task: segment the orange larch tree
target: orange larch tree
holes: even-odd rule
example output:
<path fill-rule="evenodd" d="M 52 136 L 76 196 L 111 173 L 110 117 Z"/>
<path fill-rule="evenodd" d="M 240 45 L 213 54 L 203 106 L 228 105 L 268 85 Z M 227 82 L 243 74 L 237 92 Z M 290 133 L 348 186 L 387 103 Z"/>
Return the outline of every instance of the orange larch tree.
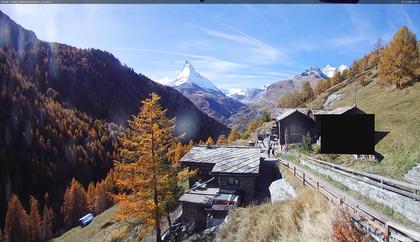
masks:
<path fill-rule="evenodd" d="M 95 212 L 95 196 L 96 198 L 95 191 L 95 186 L 93 182 L 90 182 L 88 186 L 87 193 L 86 192 L 87 198 L 87 202 L 88 208 L 90 212 Z"/>
<path fill-rule="evenodd" d="M 97 214 L 101 213 L 106 209 L 108 208 L 108 198 L 104 180 L 96 183 L 96 191 L 94 207 Z"/>
<path fill-rule="evenodd" d="M 29 224 L 28 217 L 26 212 L 22 206 L 17 195 L 13 194 L 12 195 L 9 200 L 8 207 L 5 220 L 4 234 L 6 241 L 30 241 Z"/>
<path fill-rule="evenodd" d="M 70 228 L 78 224 L 78 219 L 85 215 L 88 211 L 87 198 L 86 193 L 82 185 L 74 178 L 73 178 L 70 184 L 65 193 L 64 198 L 63 204 L 61 209 L 61 213 L 63 214 L 65 226 L 68 228 Z"/>
<path fill-rule="evenodd" d="M 29 225 L 31 241 L 41 241 L 41 232 L 42 220 L 41 216 L 39 212 L 39 204 L 37 200 L 32 196 L 30 196 L 30 206 L 29 221 Z"/>
<path fill-rule="evenodd" d="M 180 164 L 171 158 L 171 148 L 176 141 L 173 135 L 175 120 L 166 118 L 166 110 L 163 110 L 159 103 L 160 98 L 157 94 L 152 93 L 149 99 L 142 101 L 142 106 L 138 115 L 132 117 L 129 123 L 129 127 L 128 134 L 124 137 L 120 138 L 121 149 L 120 150 L 120 160 L 116 163 L 113 171 L 114 175 L 114 182 L 119 193 L 112 197 L 117 201 L 120 208 L 117 218 L 126 220 L 135 223 L 142 224 L 141 230 L 139 236 L 143 236 L 154 228 L 156 235 L 156 242 L 161 240 L 160 220 L 169 209 L 177 193 L 174 190 L 174 185 L 177 186 L 177 178 L 183 176 L 178 173 Z"/>
<path fill-rule="evenodd" d="M 44 202 L 43 215 L 42 222 L 41 235 L 41 239 L 42 241 L 46 241 L 52 238 L 53 234 L 54 215 L 50 204 L 50 200 L 47 192 L 44 197 Z"/>

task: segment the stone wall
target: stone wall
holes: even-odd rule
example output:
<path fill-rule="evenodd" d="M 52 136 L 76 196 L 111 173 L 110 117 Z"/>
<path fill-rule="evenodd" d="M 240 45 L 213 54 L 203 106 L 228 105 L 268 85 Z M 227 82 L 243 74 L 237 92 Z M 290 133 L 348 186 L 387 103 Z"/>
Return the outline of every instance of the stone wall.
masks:
<path fill-rule="evenodd" d="M 395 211 L 403 215 L 408 219 L 419 225 L 420 225 L 420 201 L 416 201 L 412 199 L 387 190 L 369 184 L 335 172 L 326 168 L 323 168 L 312 163 L 307 161 L 301 160 L 301 164 L 302 164 L 322 174 L 330 176 L 334 180 L 343 184 L 350 189 L 355 191 L 372 200 L 388 206 L 392 208 Z"/>

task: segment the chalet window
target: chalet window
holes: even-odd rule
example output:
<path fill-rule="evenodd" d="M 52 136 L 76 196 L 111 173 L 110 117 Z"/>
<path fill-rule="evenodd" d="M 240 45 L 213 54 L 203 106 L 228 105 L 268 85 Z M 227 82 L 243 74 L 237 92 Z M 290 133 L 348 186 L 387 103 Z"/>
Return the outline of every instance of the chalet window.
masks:
<path fill-rule="evenodd" d="M 235 186 L 239 186 L 240 184 L 240 180 L 238 179 L 233 178 L 229 178 L 228 181 L 228 185 Z"/>

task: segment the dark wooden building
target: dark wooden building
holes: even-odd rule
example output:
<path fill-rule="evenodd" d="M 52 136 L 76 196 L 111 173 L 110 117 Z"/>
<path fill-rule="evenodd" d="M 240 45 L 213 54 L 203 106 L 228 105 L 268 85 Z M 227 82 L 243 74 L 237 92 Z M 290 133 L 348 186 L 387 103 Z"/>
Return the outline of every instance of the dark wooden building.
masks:
<path fill-rule="evenodd" d="M 300 143 L 302 142 L 302 136 L 306 135 L 308 131 L 309 131 L 314 142 L 318 140 L 320 136 L 320 115 L 331 114 L 341 115 L 344 114 L 365 114 L 365 112 L 355 106 L 344 106 L 346 107 L 341 107 L 331 110 L 323 109 L 319 110 L 300 108 L 279 108 L 273 111 L 272 115 L 273 119 L 273 125 L 271 131 L 272 136 L 277 140 L 280 145 Z"/>
<path fill-rule="evenodd" d="M 319 137 L 321 132 L 320 127 L 321 127 L 320 120 L 320 116 L 323 115 L 327 114 L 329 115 L 333 114 L 337 115 L 350 114 L 367 114 L 362 110 L 360 109 L 355 106 L 343 106 L 345 107 L 340 107 L 333 110 L 309 110 L 307 114 L 310 118 L 314 120 L 315 122 L 316 131 L 314 135 L 315 136 L 315 140 L 318 140 Z"/>
<path fill-rule="evenodd" d="M 303 136 L 310 132 L 312 138 L 315 132 L 315 121 L 308 116 L 305 109 L 283 109 L 279 111 L 279 115 L 275 117 L 275 121 L 274 125 L 277 131 L 276 136 L 278 137 L 278 141 L 280 145 L 288 144 L 301 143 Z"/>
<path fill-rule="evenodd" d="M 189 170 L 198 170 L 197 176 L 190 178 L 189 183 L 191 187 L 197 182 L 201 180 L 203 182 L 207 181 L 214 177 L 215 179 L 207 184 L 208 187 L 218 187 L 222 192 L 229 193 L 235 193 L 240 194 L 244 202 L 250 202 L 254 200 L 256 183 L 257 178 L 259 175 L 261 156 L 260 148 L 254 147 L 249 147 L 245 146 L 241 147 L 235 146 L 196 146 L 180 160 L 182 166 L 188 166 Z"/>

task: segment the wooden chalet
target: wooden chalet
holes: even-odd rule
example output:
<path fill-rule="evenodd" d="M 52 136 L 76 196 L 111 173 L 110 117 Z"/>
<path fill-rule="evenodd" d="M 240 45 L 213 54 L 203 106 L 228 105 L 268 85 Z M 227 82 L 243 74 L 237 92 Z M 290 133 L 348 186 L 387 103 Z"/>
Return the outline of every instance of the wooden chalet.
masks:
<path fill-rule="evenodd" d="M 327 110 L 323 109 L 319 110 L 300 108 L 283 108 L 275 109 L 272 114 L 273 120 L 273 124 L 271 134 L 273 135 L 280 145 L 288 144 L 301 143 L 302 141 L 302 136 L 306 135 L 309 130 L 313 141 L 318 140 L 320 133 L 320 115 L 331 114 L 341 115 L 344 114 L 365 114 L 365 112 L 355 106 L 346 106 L 331 110 Z"/>
<path fill-rule="evenodd" d="M 318 139 L 321 132 L 320 127 L 321 127 L 320 120 L 320 116 L 328 114 L 328 115 L 335 114 L 333 115 L 353 114 L 367 114 L 362 110 L 360 109 L 355 106 L 343 106 L 345 107 L 340 107 L 333 110 L 309 110 L 308 112 L 308 116 L 312 119 L 314 120 L 316 128 L 315 139 L 316 140 Z"/>
<path fill-rule="evenodd" d="M 261 156 L 260 148 L 254 147 L 250 147 L 244 146 L 240 147 L 236 146 L 196 146 L 180 160 L 181 165 L 186 166 L 191 170 L 198 170 L 198 174 L 189 180 L 190 187 L 199 181 L 204 182 L 209 180 L 214 177 L 215 179 L 207 184 L 207 187 L 215 187 L 219 188 L 221 192 L 228 193 L 235 193 L 240 195 L 244 202 L 250 202 L 254 200 L 255 193 L 256 181 L 259 175 Z"/>
<path fill-rule="evenodd" d="M 279 109 L 275 118 L 274 125 L 276 130 L 272 130 L 278 138 L 279 145 L 298 143 L 302 143 L 302 137 L 308 133 L 309 131 L 312 137 L 315 130 L 315 121 L 308 116 L 306 109 L 291 109 Z"/>

